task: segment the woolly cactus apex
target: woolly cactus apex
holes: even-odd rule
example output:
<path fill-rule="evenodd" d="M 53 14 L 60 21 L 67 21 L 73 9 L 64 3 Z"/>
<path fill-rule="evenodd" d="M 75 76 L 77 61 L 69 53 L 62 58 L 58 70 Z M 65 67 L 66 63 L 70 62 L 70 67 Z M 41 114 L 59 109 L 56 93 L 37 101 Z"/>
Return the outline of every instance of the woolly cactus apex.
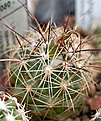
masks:
<path fill-rule="evenodd" d="M 26 105 L 22 106 L 18 103 L 16 98 L 14 97 L 13 97 L 7 93 L 1 92 L 0 93 L 0 120 L 5 121 L 29 121 L 30 118 L 27 116 L 26 117 L 26 113 L 30 112 L 29 111 L 25 111 L 25 106 Z"/>

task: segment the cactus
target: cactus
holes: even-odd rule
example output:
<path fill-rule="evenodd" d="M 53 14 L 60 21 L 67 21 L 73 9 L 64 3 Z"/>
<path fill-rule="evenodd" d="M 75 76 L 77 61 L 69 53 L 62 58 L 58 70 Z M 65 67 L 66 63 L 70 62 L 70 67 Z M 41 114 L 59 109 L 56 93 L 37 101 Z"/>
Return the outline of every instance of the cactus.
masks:
<path fill-rule="evenodd" d="M 89 44 L 87 44 L 91 39 L 80 38 L 80 34 L 74 29 L 69 28 L 68 30 L 64 29 L 64 26 L 57 26 L 50 21 L 44 32 L 39 25 L 39 30 L 34 29 L 25 39 L 20 39 L 16 33 L 12 30 L 19 43 L 18 45 L 14 45 L 10 50 L 10 54 L 9 59 L 6 59 L 6 61 L 9 61 L 7 67 L 7 72 L 8 78 L 5 84 L 9 83 L 11 87 L 9 87 L 12 95 L 17 97 L 21 104 L 26 103 L 26 107 L 31 110 L 32 114 L 37 117 L 41 120 L 47 119 L 56 120 L 64 120 L 70 117 L 74 117 L 79 113 L 82 108 L 86 95 L 87 97 L 87 92 L 90 88 L 89 87 L 89 83 L 90 81 L 94 82 L 92 74 L 94 68 L 99 67 L 94 64 L 93 58 L 93 54 L 89 51 L 94 51 L 94 49 L 90 48 Z M 10 82 L 11 77 L 14 84 L 10 84 Z"/>
<path fill-rule="evenodd" d="M 5 24 L 14 34 L 18 42 L 18 45 L 14 45 L 10 48 L 9 53 L 9 59 L 4 59 L 0 61 L 8 61 L 7 68 L 6 67 L 7 73 L 7 79 L 5 84 L 7 90 L 7 86 L 8 86 L 10 94 L 17 97 L 22 106 L 22 104 L 26 103 L 26 109 L 31 110 L 31 114 L 33 114 L 34 118 L 38 117 L 39 120 L 51 119 L 52 120 L 64 120 L 77 115 L 82 109 L 88 90 L 90 90 L 89 83 L 92 81 L 94 84 L 93 78 L 93 74 L 99 66 L 95 65 L 93 54 L 92 52 L 97 50 L 90 48 L 90 42 L 93 38 L 89 39 L 85 38 L 81 38 L 81 35 L 76 31 L 78 24 L 73 29 L 69 27 L 62 25 L 58 26 L 50 20 L 45 29 L 43 30 L 40 26 L 35 17 L 33 17 L 37 24 L 38 29 L 31 27 L 34 29 L 26 37 L 22 36 L 12 29 L 9 25 Z M 2 113 L 1 116 L 2 118 Z"/>
<path fill-rule="evenodd" d="M 23 106 L 19 104 L 21 103 L 18 103 L 17 99 L 14 97 L 13 97 L 7 93 L 1 92 L 0 93 L 0 120 L 5 121 L 29 121 L 30 118 L 27 116 L 26 117 L 26 113 L 30 112 L 29 111 L 25 111 L 25 105 Z"/>

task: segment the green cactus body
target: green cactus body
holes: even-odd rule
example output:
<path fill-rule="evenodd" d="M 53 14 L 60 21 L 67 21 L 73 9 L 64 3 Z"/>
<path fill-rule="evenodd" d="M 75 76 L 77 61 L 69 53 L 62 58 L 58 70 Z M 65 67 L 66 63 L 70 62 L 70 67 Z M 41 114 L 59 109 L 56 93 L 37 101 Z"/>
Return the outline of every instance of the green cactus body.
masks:
<path fill-rule="evenodd" d="M 47 119 L 58 120 L 64 120 L 70 117 L 73 117 L 77 115 L 80 111 L 82 106 L 84 102 L 85 95 L 87 94 L 87 89 L 89 89 L 89 81 L 92 81 L 91 72 L 92 72 L 90 64 L 91 56 L 93 55 L 89 52 L 84 51 L 80 51 L 84 48 L 85 43 L 85 39 L 80 40 L 80 35 L 74 30 L 69 30 L 65 33 L 63 26 L 55 27 L 57 26 L 53 25 L 49 22 L 47 26 L 45 31 L 40 34 L 40 32 L 33 30 L 30 35 L 28 35 L 27 39 L 32 45 L 27 42 L 24 40 L 20 40 L 20 44 L 19 45 L 15 45 L 13 46 L 13 50 L 10 55 L 11 62 L 10 60 L 7 67 L 8 73 L 8 79 L 6 83 L 8 83 L 11 77 L 13 80 L 13 85 L 15 85 L 11 87 L 12 93 L 20 100 L 21 104 L 26 102 L 26 107 L 31 110 L 33 114 L 39 118 L 41 120 Z"/>

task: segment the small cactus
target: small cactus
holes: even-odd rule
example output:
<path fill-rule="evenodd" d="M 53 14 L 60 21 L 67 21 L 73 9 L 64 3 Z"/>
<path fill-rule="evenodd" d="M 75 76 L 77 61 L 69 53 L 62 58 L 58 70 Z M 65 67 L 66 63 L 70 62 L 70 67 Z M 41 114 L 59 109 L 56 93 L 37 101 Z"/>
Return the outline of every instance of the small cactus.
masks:
<path fill-rule="evenodd" d="M 5 121 L 29 121 L 30 118 L 27 116 L 26 117 L 26 113 L 30 112 L 29 111 L 25 111 L 25 105 L 23 106 L 18 103 L 16 98 L 14 97 L 13 97 L 7 93 L 1 92 L 0 93 L 0 120 Z"/>
<path fill-rule="evenodd" d="M 101 119 L 101 108 L 99 108 L 96 112 L 95 116 L 94 114 L 93 117 L 90 121 L 100 121 Z"/>

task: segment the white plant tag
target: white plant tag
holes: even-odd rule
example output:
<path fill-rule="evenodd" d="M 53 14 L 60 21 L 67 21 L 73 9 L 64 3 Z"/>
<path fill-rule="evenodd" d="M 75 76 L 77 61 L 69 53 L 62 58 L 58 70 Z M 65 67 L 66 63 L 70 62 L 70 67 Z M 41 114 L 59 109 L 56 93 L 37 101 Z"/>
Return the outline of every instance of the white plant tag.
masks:
<path fill-rule="evenodd" d="M 12 46 L 12 45 L 17 43 L 17 41 L 14 36 L 12 32 L 8 28 L 3 25 L 3 23 L 2 19 L 3 19 L 15 30 L 22 35 L 24 34 L 27 29 L 28 31 L 28 17 L 26 11 L 25 11 L 23 6 L 21 5 L 22 4 L 17 1 L 19 0 L 0 0 L 0 54 L 4 51 L 5 51 L 6 48 Z M 22 0 L 20 1 L 24 4 L 27 4 L 27 0 Z"/>

